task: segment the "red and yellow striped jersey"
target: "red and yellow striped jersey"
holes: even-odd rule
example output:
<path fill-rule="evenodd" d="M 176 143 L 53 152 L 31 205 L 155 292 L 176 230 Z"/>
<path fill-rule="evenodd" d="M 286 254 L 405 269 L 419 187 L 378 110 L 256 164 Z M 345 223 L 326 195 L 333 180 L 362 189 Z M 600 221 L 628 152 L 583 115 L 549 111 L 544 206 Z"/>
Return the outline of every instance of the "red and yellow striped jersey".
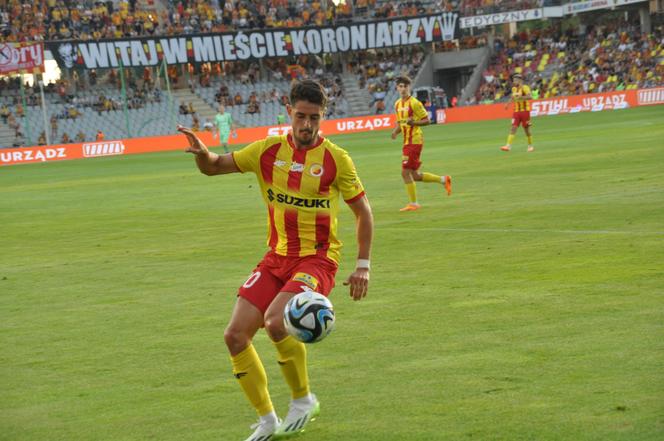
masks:
<path fill-rule="evenodd" d="M 512 98 L 514 105 L 514 112 L 529 111 L 531 110 L 530 100 L 521 98 L 525 95 L 529 95 L 532 93 L 528 85 L 523 85 L 519 87 L 512 87 Z"/>
<path fill-rule="evenodd" d="M 254 172 L 259 182 L 262 195 L 268 209 L 268 246 L 279 255 L 297 257 L 312 255 L 327 257 L 338 262 L 341 243 L 337 237 L 337 218 L 340 194 L 348 204 L 364 196 L 364 190 L 351 159 L 347 152 L 323 137 L 319 137 L 318 144 L 306 149 L 296 149 L 290 134 L 271 137 L 253 143 L 233 153 L 233 159 L 241 172 Z"/>
<path fill-rule="evenodd" d="M 420 126 L 410 126 L 406 124 L 407 120 L 411 118 L 416 121 L 422 120 L 428 118 L 428 114 L 422 103 L 414 97 L 411 96 L 406 99 L 398 99 L 395 103 L 395 110 L 397 122 L 400 126 L 403 134 L 403 145 L 416 144 L 423 144 L 423 134 Z"/>

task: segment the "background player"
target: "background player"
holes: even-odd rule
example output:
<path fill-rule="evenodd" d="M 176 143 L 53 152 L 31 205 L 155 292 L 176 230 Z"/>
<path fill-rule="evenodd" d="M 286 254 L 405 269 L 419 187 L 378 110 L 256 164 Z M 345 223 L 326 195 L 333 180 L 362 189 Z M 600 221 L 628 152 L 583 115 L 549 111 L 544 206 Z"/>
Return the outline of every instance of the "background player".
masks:
<path fill-rule="evenodd" d="M 231 132 L 235 130 L 234 124 L 230 113 L 225 113 L 225 107 L 223 104 L 218 107 L 218 112 L 215 117 L 214 121 L 219 137 L 219 142 L 223 147 L 225 152 L 228 153 L 228 140 Z"/>
<path fill-rule="evenodd" d="M 292 296 L 307 289 L 328 295 L 334 285 L 341 244 L 336 236 L 339 199 L 340 194 L 355 214 L 357 226 L 358 256 L 356 268 L 346 281 L 353 299 L 359 300 L 366 296 L 369 278 L 369 262 L 373 228 L 372 212 L 350 156 L 343 150 L 319 134 L 319 126 L 325 112 L 327 97 L 321 85 L 309 79 L 292 85 L 287 111 L 291 118 L 292 132 L 286 135 L 268 137 L 230 154 L 218 155 L 209 151 L 190 129 L 179 127 L 180 131 L 187 135 L 190 145 L 187 151 L 194 153 L 198 167 L 206 176 L 239 172 L 252 172 L 257 175 L 262 195 L 268 209 L 268 252 L 239 290 L 236 304 L 224 336 L 231 358 L 234 375 L 260 418 L 248 441 L 264 441 L 300 432 L 320 408 L 317 398 L 310 392 L 305 345 L 288 335 L 283 324 L 283 308 Z M 292 399 L 288 414 L 282 423 L 277 419 L 268 390 L 266 373 L 252 342 L 254 335 L 263 326 L 276 346 L 280 368 L 291 390 Z"/>
<path fill-rule="evenodd" d="M 402 176 L 410 202 L 399 211 L 414 211 L 421 207 L 417 200 L 417 193 L 415 181 L 443 184 L 449 197 L 451 193 L 451 177 L 446 175 L 442 176 L 419 171 L 421 164 L 420 158 L 423 147 L 423 136 L 421 127 L 431 124 L 428 114 L 421 102 L 411 95 L 411 79 L 406 76 L 401 76 L 396 79 L 396 85 L 400 98 L 395 103 L 395 109 L 397 124 L 391 135 L 392 139 L 396 139 L 398 133 L 403 133 L 402 164 Z"/>
<path fill-rule="evenodd" d="M 528 143 L 527 151 L 530 152 L 534 151 L 530 129 L 531 123 L 530 114 L 532 94 L 529 86 L 524 84 L 523 78 L 519 73 L 512 75 L 513 83 L 511 96 L 514 107 L 513 113 L 511 130 L 508 136 L 506 145 L 501 147 L 501 151 L 510 151 L 514 137 L 519 125 L 522 125 L 526 134 Z"/>

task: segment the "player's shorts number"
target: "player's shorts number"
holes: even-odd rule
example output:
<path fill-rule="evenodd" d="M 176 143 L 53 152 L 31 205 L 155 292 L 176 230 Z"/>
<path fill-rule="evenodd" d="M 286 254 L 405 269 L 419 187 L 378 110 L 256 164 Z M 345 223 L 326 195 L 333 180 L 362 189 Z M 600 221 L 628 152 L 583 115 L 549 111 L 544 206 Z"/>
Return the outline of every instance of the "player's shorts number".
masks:
<path fill-rule="evenodd" d="M 259 271 L 252 273 L 243 285 L 243 288 L 250 288 L 257 282 L 261 275 L 261 274 L 262 273 Z"/>

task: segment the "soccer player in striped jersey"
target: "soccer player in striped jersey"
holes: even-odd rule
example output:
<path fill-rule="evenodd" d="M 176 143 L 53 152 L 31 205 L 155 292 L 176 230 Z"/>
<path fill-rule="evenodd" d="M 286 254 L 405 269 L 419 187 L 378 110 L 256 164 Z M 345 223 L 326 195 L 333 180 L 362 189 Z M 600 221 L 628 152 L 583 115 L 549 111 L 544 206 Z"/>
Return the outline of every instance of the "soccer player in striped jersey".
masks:
<path fill-rule="evenodd" d="M 531 124 L 530 115 L 532 94 L 529 86 L 525 84 L 521 74 L 516 73 L 512 75 L 513 84 L 511 96 L 514 108 L 513 112 L 511 129 L 507 139 L 507 144 L 501 147 L 501 151 L 510 151 L 514 137 L 519 125 L 522 125 L 526 134 L 528 143 L 527 151 L 530 152 L 534 151 L 532 136 L 530 130 Z"/>
<path fill-rule="evenodd" d="M 210 175 L 251 172 L 256 174 L 262 196 L 267 207 L 268 251 L 239 290 L 236 305 L 223 337 L 230 353 L 234 375 L 249 401 L 258 413 L 259 419 L 247 441 L 263 441 L 286 437 L 301 431 L 320 410 L 318 399 L 310 392 L 305 345 L 287 334 L 283 322 L 283 310 L 289 299 L 302 291 L 311 290 L 328 295 L 333 287 L 339 260 L 341 243 L 337 237 L 337 217 L 340 195 L 355 215 L 358 250 L 356 267 L 343 284 L 350 286 L 350 296 L 355 300 L 360 300 L 367 295 L 373 227 L 372 211 L 353 163 L 347 152 L 319 134 L 319 126 L 325 112 L 327 97 L 321 85 L 309 79 L 292 84 L 288 108 L 292 129 L 288 135 L 272 136 L 255 142 L 236 152 L 219 155 L 210 151 L 189 128 L 178 127 L 187 136 L 190 146 L 187 150 L 195 155 L 196 164 L 203 174 Z M 283 423 L 277 417 L 268 390 L 265 370 L 251 340 L 262 326 L 277 349 L 277 360 L 291 392 L 290 409 Z"/>
<path fill-rule="evenodd" d="M 422 163 L 420 158 L 423 147 L 423 136 L 421 127 L 431 124 L 428 114 L 422 103 L 411 95 L 411 79 L 405 75 L 396 78 L 396 85 L 400 98 L 394 104 L 397 124 L 391 135 L 392 139 L 396 139 L 399 133 L 403 133 L 402 164 L 402 176 L 410 202 L 399 211 L 415 211 L 421 207 L 417 199 L 416 181 L 421 181 L 427 183 L 438 183 L 444 185 L 447 195 L 451 195 L 451 177 L 447 175 L 442 176 L 425 172 L 420 172 L 419 169 Z"/>

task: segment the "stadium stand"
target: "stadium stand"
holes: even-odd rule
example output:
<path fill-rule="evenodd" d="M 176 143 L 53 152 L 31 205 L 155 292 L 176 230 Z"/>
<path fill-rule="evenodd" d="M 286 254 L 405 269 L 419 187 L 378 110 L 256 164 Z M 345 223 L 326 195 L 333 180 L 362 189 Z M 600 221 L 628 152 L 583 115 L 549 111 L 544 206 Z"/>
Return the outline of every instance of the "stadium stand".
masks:
<path fill-rule="evenodd" d="M 538 97 L 545 98 L 566 95 L 653 87 L 664 84 L 664 46 L 660 29 L 652 33 L 640 33 L 635 27 L 623 23 L 588 29 L 583 36 L 569 31 L 563 35 L 551 28 L 542 32 L 523 31 L 504 43 L 497 40 L 497 49 L 490 65 L 483 74 L 483 81 L 475 95 L 475 102 L 488 103 L 507 100 L 510 92 L 510 76 L 515 73 L 524 74 L 527 83 L 532 85 Z"/>
<path fill-rule="evenodd" d="M 25 85 L 23 93 L 16 78 L 0 78 L 0 146 L 13 146 L 40 143 L 47 134 L 52 143 L 63 139 L 94 140 L 99 127 L 103 126 L 106 139 L 174 133 L 175 122 L 208 128 L 222 102 L 239 127 L 273 125 L 283 121 L 290 81 L 295 78 L 317 78 L 324 84 L 330 96 L 328 119 L 391 111 L 397 97 L 393 78 L 404 73 L 417 81 L 420 69 L 434 53 L 488 47 L 493 54 L 488 65 L 465 95 L 471 97 L 461 105 L 509 100 L 511 73 L 521 72 L 540 98 L 572 94 L 661 86 L 664 82 L 664 53 L 661 27 L 643 34 L 635 24 L 611 22 L 560 31 L 560 22 L 546 28 L 524 26 L 510 39 L 494 29 L 463 31 L 455 41 L 333 55 L 291 57 L 248 62 L 239 61 L 188 66 L 168 66 L 169 84 L 152 68 L 125 71 L 123 89 L 119 70 L 65 71 L 61 79 L 45 87 L 46 116 L 42 112 L 38 88 Z M 92 39 L 232 31 L 259 28 L 312 26 L 458 10 L 467 16 L 561 4 L 558 0 L 427 0 L 400 2 L 388 0 L 357 0 L 336 6 L 330 1 L 308 0 L 208 1 L 198 0 L 79 1 L 65 0 L 39 0 L 29 3 L 5 0 L 1 11 L 0 42 L 70 39 Z M 449 96 L 450 103 L 460 97 Z"/>

